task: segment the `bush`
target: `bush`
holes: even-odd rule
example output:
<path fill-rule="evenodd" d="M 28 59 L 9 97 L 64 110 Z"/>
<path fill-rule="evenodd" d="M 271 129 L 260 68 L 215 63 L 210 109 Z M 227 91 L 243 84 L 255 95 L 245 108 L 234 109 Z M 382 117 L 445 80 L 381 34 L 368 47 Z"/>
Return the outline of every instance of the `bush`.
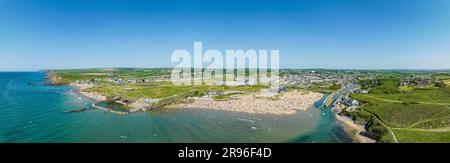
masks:
<path fill-rule="evenodd" d="M 446 87 L 446 84 L 443 82 L 436 82 L 433 84 L 437 87 L 442 88 Z"/>
<path fill-rule="evenodd" d="M 367 130 L 367 131 L 373 135 L 374 135 L 379 139 L 386 135 L 387 134 L 389 134 L 389 130 L 384 126 L 381 123 L 378 119 L 372 117 L 370 121 L 369 120 L 366 126 Z"/>

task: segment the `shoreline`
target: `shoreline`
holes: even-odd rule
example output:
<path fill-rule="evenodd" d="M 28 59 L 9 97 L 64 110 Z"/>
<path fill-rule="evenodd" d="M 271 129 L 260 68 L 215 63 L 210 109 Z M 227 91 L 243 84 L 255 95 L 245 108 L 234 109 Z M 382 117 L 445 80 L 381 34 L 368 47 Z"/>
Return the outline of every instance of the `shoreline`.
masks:
<path fill-rule="evenodd" d="M 240 95 L 224 101 L 218 101 L 211 98 L 207 99 L 198 99 L 190 102 L 175 104 L 170 104 L 163 107 L 168 108 L 175 108 L 180 109 L 189 108 L 210 109 L 257 114 L 264 114 L 285 115 L 294 114 L 302 110 L 306 110 L 311 107 L 314 103 L 322 98 L 324 94 L 310 91 L 301 91 L 295 90 L 287 92 L 275 94 L 269 94 L 255 93 Z M 83 90 L 94 87 L 96 86 L 91 84 L 69 83 L 65 84 L 74 87 L 77 92 L 86 97 L 99 102 L 108 100 L 107 96 L 103 94 L 95 92 L 88 92 Z M 143 104 L 142 99 L 123 106 L 131 107 L 130 112 L 145 111 L 151 108 L 148 104 Z M 54 85 L 60 85 L 59 79 L 58 75 L 48 72 L 46 78 L 48 80 Z"/>
<path fill-rule="evenodd" d="M 61 77 L 60 77 L 56 74 L 52 72 L 46 72 L 46 74 L 44 78 L 52 85 L 57 86 L 67 85 L 68 86 L 73 87 L 76 92 L 88 98 L 96 100 L 98 102 L 107 100 L 107 97 L 99 93 L 91 92 L 87 92 L 82 90 L 93 87 L 95 86 L 88 84 L 67 83 L 65 83 L 61 82 Z"/>
<path fill-rule="evenodd" d="M 331 111 L 335 117 L 337 123 L 342 127 L 345 132 L 351 136 L 355 144 L 356 143 L 376 143 L 379 141 L 377 140 L 369 137 L 362 134 L 360 133 L 367 133 L 365 126 L 357 123 L 350 117 L 342 114 L 342 113 L 345 108 L 345 106 L 338 104 L 335 102 L 331 104 L 333 107 Z"/>
<path fill-rule="evenodd" d="M 302 110 L 304 111 L 311 107 L 314 103 L 322 98 L 324 94 L 310 91 L 289 91 L 291 92 L 282 93 L 275 95 L 269 96 L 258 93 L 254 93 L 245 95 L 238 95 L 233 99 L 222 101 L 216 101 L 212 99 L 200 99 L 193 102 L 182 103 L 165 106 L 165 108 L 172 108 L 181 109 L 190 108 L 203 109 L 218 110 L 256 114 L 290 115 Z M 85 84 L 70 83 L 69 86 L 73 87 L 78 93 L 88 98 L 93 99 L 97 102 L 107 101 L 107 97 L 100 93 L 82 91 L 95 86 L 86 84 Z M 131 107 L 130 112 L 145 111 L 140 104 L 143 102 L 139 100 L 125 106 Z M 273 100 L 274 97 L 278 99 Z"/>
<path fill-rule="evenodd" d="M 105 112 L 109 112 L 117 114 L 126 115 L 126 114 L 130 114 L 130 112 L 126 112 L 118 111 L 108 108 L 107 108 L 100 106 L 97 105 L 98 102 L 93 102 L 91 106 L 94 108 L 105 111 Z"/>
<path fill-rule="evenodd" d="M 303 91 L 299 92 L 297 90 L 279 94 L 282 94 L 281 99 L 283 99 L 283 95 L 295 93 L 302 95 L 306 95 L 306 101 L 301 97 L 302 105 L 297 107 L 288 107 L 288 109 L 274 109 L 268 109 L 272 105 L 258 105 L 266 108 L 264 109 L 243 109 L 243 107 L 233 108 L 229 104 L 244 104 L 252 103 L 256 100 L 265 100 L 266 103 L 273 104 L 270 100 L 271 96 L 264 97 L 258 96 L 258 93 L 253 93 L 249 95 L 240 95 L 233 99 L 222 101 L 216 101 L 212 99 L 208 100 L 195 100 L 194 102 L 168 105 L 166 108 L 183 109 L 201 109 L 216 110 L 236 112 L 255 114 L 276 115 L 291 115 L 297 113 L 302 110 L 304 111 L 312 107 L 314 103 L 323 98 L 323 94 L 317 92 L 307 91 L 307 93 Z M 348 117 L 337 113 L 334 113 L 336 120 L 343 128 L 345 132 L 352 136 L 353 141 L 356 143 L 376 143 L 377 141 L 371 138 L 359 134 L 366 131 L 365 127 L 356 123 Z M 93 87 L 93 85 L 85 84 L 70 83 L 68 85 L 74 88 L 81 95 L 96 101 L 92 105 L 92 107 L 109 112 L 122 115 L 127 114 L 137 111 L 147 109 L 133 108 L 127 113 L 123 112 L 117 113 L 112 109 L 96 106 L 96 103 L 107 100 L 106 96 L 102 94 L 94 92 L 87 92 L 82 90 Z M 194 106 L 197 104 L 209 104 L 214 106 L 214 103 L 228 103 L 228 105 L 219 105 L 220 107 L 204 107 Z M 53 85 L 60 85 L 58 84 L 54 84 L 53 78 L 47 78 Z M 284 103 L 284 106 L 293 103 Z M 280 100 L 279 97 L 275 102 Z M 199 103 L 195 102 L 203 101 Z"/>
<path fill-rule="evenodd" d="M 350 117 L 336 113 L 335 112 L 336 121 L 343 127 L 344 131 L 351 135 L 355 143 L 374 143 L 378 142 L 374 139 L 361 135 L 361 133 L 366 132 L 367 132 L 364 126 L 356 123 Z"/>
<path fill-rule="evenodd" d="M 102 101 L 106 101 L 107 99 L 108 98 L 104 95 L 99 93 L 93 92 L 87 92 L 82 90 L 93 87 L 92 85 L 84 84 L 80 84 L 72 83 L 68 85 L 72 87 L 79 93 L 84 96 L 88 98 L 93 99 L 98 102 Z"/>

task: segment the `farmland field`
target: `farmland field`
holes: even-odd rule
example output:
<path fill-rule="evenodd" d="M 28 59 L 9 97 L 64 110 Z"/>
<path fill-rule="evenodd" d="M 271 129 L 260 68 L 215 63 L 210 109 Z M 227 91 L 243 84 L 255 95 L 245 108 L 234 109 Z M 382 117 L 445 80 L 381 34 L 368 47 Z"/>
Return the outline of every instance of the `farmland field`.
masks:
<path fill-rule="evenodd" d="M 352 98 L 356 99 L 362 103 L 362 107 L 358 108 L 356 112 L 349 114 L 361 118 L 366 119 L 366 121 L 374 121 L 368 113 L 380 120 L 385 125 L 369 126 L 369 131 L 371 127 L 379 127 L 383 128 L 380 137 L 386 137 L 391 129 L 399 142 L 450 142 L 450 133 L 448 129 L 450 126 L 450 89 L 448 86 L 443 88 L 433 87 L 422 88 L 412 87 L 401 87 L 397 84 L 400 79 L 389 79 L 380 82 L 381 84 L 372 89 L 375 90 L 367 94 L 351 94 Z M 444 77 L 440 76 L 441 80 Z M 438 130 L 443 128 L 443 130 Z"/>
<path fill-rule="evenodd" d="M 406 143 L 410 142 L 419 143 L 440 143 L 444 142 L 445 143 L 449 143 L 450 141 L 450 131 L 448 132 L 433 132 L 421 131 L 407 130 L 403 130 L 393 129 L 394 132 L 397 138 L 400 143 Z"/>
<path fill-rule="evenodd" d="M 148 98 L 164 98 L 176 95 L 190 93 L 202 95 L 208 92 L 213 91 L 222 92 L 234 90 L 235 91 L 241 91 L 244 93 L 254 92 L 262 88 L 267 88 L 267 86 L 261 85 L 245 86 L 241 86 L 231 87 L 220 85 L 210 85 L 188 86 L 178 86 L 173 84 L 169 82 L 162 82 L 160 83 L 151 83 L 154 85 L 120 85 L 104 86 L 100 86 L 88 89 L 87 91 L 90 91 L 102 93 L 109 95 L 122 95 L 129 98 L 134 99 L 141 97 Z"/>

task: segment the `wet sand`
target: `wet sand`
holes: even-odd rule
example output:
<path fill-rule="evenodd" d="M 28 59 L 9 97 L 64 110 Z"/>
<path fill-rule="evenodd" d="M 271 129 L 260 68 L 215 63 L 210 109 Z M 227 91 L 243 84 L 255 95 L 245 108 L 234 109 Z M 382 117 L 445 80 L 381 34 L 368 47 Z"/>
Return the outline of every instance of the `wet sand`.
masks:
<path fill-rule="evenodd" d="M 337 114 L 334 115 L 336 115 L 336 119 L 340 124 L 341 122 L 342 126 L 346 132 L 352 135 L 355 142 L 358 143 L 374 143 L 377 141 L 375 140 L 370 138 L 362 135 L 360 133 L 366 131 L 364 126 L 362 125 L 357 124 L 351 119 L 349 117 Z"/>

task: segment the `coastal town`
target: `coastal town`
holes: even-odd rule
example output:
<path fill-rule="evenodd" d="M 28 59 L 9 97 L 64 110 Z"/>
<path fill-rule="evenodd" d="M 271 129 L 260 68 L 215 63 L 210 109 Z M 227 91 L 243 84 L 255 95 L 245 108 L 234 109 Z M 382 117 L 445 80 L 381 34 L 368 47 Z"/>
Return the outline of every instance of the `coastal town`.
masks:
<path fill-rule="evenodd" d="M 154 104 L 165 98 L 156 98 L 138 97 L 133 100 L 118 97 L 124 95 L 119 93 L 122 92 L 131 94 L 134 92 L 143 89 L 158 86 L 162 83 L 170 83 L 170 75 L 165 74 L 147 77 L 122 77 L 115 75 L 113 75 L 118 73 L 113 71 L 111 72 L 107 72 L 87 73 L 79 74 L 80 79 L 76 78 L 66 83 L 79 89 L 81 94 L 99 101 L 112 101 L 130 107 L 132 112 L 139 111 L 144 111 L 150 109 L 153 103 Z M 261 92 L 266 93 L 284 93 L 290 90 L 296 90 L 300 89 L 307 92 L 308 90 L 337 91 L 343 85 L 350 83 L 356 79 L 364 78 L 366 79 L 379 78 L 383 75 L 368 73 L 364 73 L 356 71 L 338 71 L 316 70 L 281 70 L 280 86 L 275 90 L 271 88 L 262 89 Z M 225 97 L 230 98 L 246 94 L 245 91 L 239 90 L 234 90 L 231 88 L 228 90 L 216 91 L 208 90 L 196 95 L 187 97 L 186 99 L 192 101 L 197 101 L 201 100 L 206 101 L 214 101 L 219 97 Z M 96 88 L 102 88 L 121 89 L 115 94 L 107 94 L 107 92 L 98 91 Z M 60 81 L 64 81 L 64 74 L 54 78 L 50 75 L 49 79 L 53 79 L 54 83 L 58 83 Z M 246 82 L 235 84 L 236 87 L 252 87 L 253 84 Z M 305 108 L 312 104 L 310 101 L 307 106 L 303 106 L 300 108 Z M 318 100 L 315 97 L 312 101 Z M 331 87 L 334 87 L 330 90 L 327 90 Z M 256 92 L 247 92 L 253 94 Z M 88 77 L 82 77 L 80 76 L 90 76 Z M 236 109 L 239 110 L 246 110 L 244 109 Z"/>
<path fill-rule="evenodd" d="M 293 90 L 302 90 L 329 93 L 332 94 L 341 91 L 339 97 L 332 101 L 334 105 L 352 111 L 356 109 L 360 104 L 358 100 L 349 97 L 350 93 L 364 94 L 368 94 L 374 86 L 379 85 L 379 81 L 391 77 L 383 73 L 379 73 L 371 71 L 333 70 L 300 70 L 284 69 L 280 71 L 280 86 L 275 90 L 268 88 L 260 92 L 283 93 Z M 111 72 L 89 73 L 83 73 L 78 76 L 89 76 L 89 78 L 83 77 L 79 79 L 75 79 L 66 83 L 79 89 L 81 94 L 99 101 L 111 101 L 124 105 L 132 106 L 132 111 L 144 111 L 150 109 L 152 104 L 159 102 L 165 98 L 150 98 L 140 97 L 134 100 L 126 100 L 119 98 L 120 94 L 109 94 L 96 90 L 97 87 L 120 88 L 118 92 L 132 93 L 143 88 L 157 87 L 162 83 L 171 83 L 170 74 L 164 72 L 160 75 L 144 77 L 122 77 L 117 75 L 116 71 Z M 246 91 L 229 89 L 220 91 L 206 90 L 198 94 L 191 96 L 186 96 L 186 100 L 195 101 L 201 100 L 206 101 L 215 101 L 219 97 L 235 97 L 246 94 Z M 417 77 L 409 76 L 401 79 L 397 84 L 401 87 L 425 87 L 429 86 L 446 87 L 444 80 L 434 79 L 428 77 L 419 76 Z M 55 77 L 51 72 L 48 78 L 56 84 L 63 80 L 61 76 Z M 246 82 L 236 84 L 237 87 L 251 87 L 253 84 Z M 351 89 L 347 90 L 343 93 L 343 87 L 351 84 L 353 85 Z M 256 92 L 249 92 L 254 94 Z"/>
<path fill-rule="evenodd" d="M 80 79 L 75 79 L 71 81 L 66 81 L 66 84 L 72 85 L 80 90 L 81 94 L 99 101 L 112 101 L 125 105 L 131 106 L 133 111 L 147 110 L 155 103 L 161 101 L 161 97 L 156 99 L 140 97 L 135 100 L 124 100 L 121 98 L 116 98 L 121 95 L 113 95 L 94 90 L 98 87 L 120 88 L 120 92 L 132 93 L 137 90 L 144 88 L 157 86 L 161 83 L 170 83 L 170 75 L 166 73 L 161 75 L 146 77 L 123 77 L 114 75 L 118 73 L 113 71 L 111 72 L 83 73 L 78 76 L 89 76 L 89 78 L 85 77 L 80 77 Z M 376 73 L 345 70 L 340 71 L 324 70 L 295 70 L 287 69 L 281 71 L 280 85 L 276 90 L 269 88 L 260 92 L 279 93 L 284 93 L 290 90 L 306 90 L 331 93 L 341 89 L 341 86 L 347 85 L 357 80 L 362 79 L 367 80 L 385 78 L 385 75 Z M 187 97 L 188 100 L 199 100 L 214 101 L 215 97 L 233 97 L 245 94 L 245 91 L 237 90 L 211 91 L 209 90 L 191 97 Z M 358 102 L 347 97 L 342 100 L 342 104 L 354 109 Z M 55 77 L 47 77 L 56 83 L 64 80 L 61 76 Z M 246 82 L 235 84 L 235 86 L 240 87 L 252 86 L 253 84 Z M 367 93 L 369 90 L 359 89 L 360 92 Z M 64 72 L 59 73 L 64 75 Z"/>
<path fill-rule="evenodd" d="M 390 111 L 385 109 L 377 110 L 371 109 L 386 105 L 393 108 L 438 106 L 438 110 L 449 105 L 447 97 L 450 77 L 446 72 L 400 71 L 335 70 L 317 69 L 319 70 L 284 69 L 280 70 L 280 81 L 278 87 L 247 82 L 238 82 L 231 86 L 219 84 L 212 85 L 180 86 L 174 85 L 170 79 L 170 69 L 119 69 L 61 70 L 47 71 L 47 78 L 55 85 L 69 85 L 73 87 L 81 94 L 97 101 L 91 106 L 97 109 L 119 114 L 128 114 L 136 112 L 170 109 L 196 108 L 201 109 L 210 109 L 257 114 L 288 115 L 311 108 L 315 102 L 324 98 L 321 109 L 329 109 L 335 114 L 336 120 L 346 126 L 348 131 L 355 134 L 355 141 L 368 143 L 379 142 L 398 142 L 397 134 L 402 134 L 397 127 L 390 127 L 390 121 L 395 121 L 379 115 Z M 424 94 L 437 97 L 431 102 L 420 95 Z M 413 101 L 409 96 L 416 96 L 424 102 Z M 106 107 L 112 103 L 123 109 Z M 83 112 L 86 109 L 76 109 Z"/>

